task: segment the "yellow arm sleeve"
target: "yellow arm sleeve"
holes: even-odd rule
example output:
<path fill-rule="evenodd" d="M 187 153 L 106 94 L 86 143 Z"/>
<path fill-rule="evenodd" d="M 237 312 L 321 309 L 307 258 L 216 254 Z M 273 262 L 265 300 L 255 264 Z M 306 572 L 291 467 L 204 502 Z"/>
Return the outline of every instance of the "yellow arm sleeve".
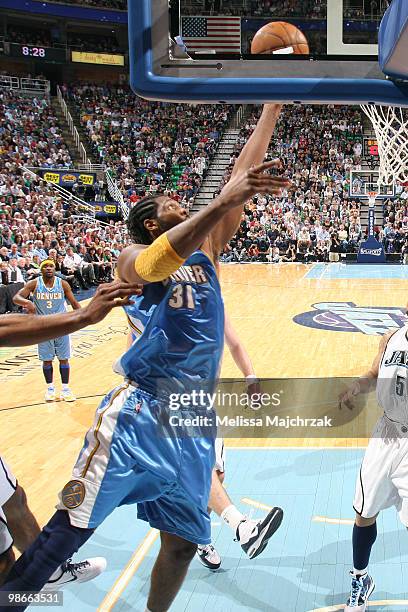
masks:
<path fill-rule="evenodd" d="M 149 282 L 157 282 L 167 278 L 173 273 L 186 261 L 178 255 L 169 242 L 166 232 L 158 238 L 147 248 L 138 255 L 135 261 L 135 270 L 139 277 Z"/>

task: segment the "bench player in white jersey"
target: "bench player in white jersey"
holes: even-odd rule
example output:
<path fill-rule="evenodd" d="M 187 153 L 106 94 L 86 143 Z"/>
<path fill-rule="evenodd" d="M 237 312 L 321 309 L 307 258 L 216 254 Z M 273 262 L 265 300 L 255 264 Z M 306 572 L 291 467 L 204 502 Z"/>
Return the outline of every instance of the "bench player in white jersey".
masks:
<path fill-rule="evenodd" d="M 75 298 L 68 283 L 55 275 L 55 264 L 52 259 L 42 261 L 40 266 L 41 274 L 39 278 L 28 282 L 16 295 L 13 300 L 16 304 L 25 308 L 31 313 L 47 316 L 66 312 L 66 299 L 75 311 L 82 308 Z M 47 387 L 45 394 L 45 401 L 56 401 L 56 395 L 53 380 L 53 363 L 54 357 L 58 357 L 62 388 L 60 398 L 65 401 L 72 402 L 76 399 L 69 387 L 70 366 L 69 361 L 71 355 L 70 336 L 64 335 L 38 344 L 38 354 L 43 366 L 43 372 Z M 28 299 L 31 294 L 33 298 L 33 303 Z"/>
<path fill-rule="evenodd" d="M 369 598 L 375 587 L 374 581 L 367 571 L 371 550 L 377 535 L 376 518 L 381 511 L 392 506 L 396 507 L 402 524 L 408 527 L 408 325 L 381 338 L 379 351 L 370 370 L 353 384 L 341 398 L 341 405 L 353 408 L 353 397 L 376 388 L 377 400 L 384 413 L 378 422 L 365 453 L 357 479 L 355 496 L 353 506 L 356 512 L 356 518 L 353 530 L 353 563 L 351 592 L 345 608 L 345 612 L 365 612 Z"/>

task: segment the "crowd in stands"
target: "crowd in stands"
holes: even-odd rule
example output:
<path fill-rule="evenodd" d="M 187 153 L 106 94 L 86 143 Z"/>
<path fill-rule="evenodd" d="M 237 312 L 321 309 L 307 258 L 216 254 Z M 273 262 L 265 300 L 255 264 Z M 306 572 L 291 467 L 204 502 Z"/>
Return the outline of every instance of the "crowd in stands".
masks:
<path fill-rule="evenodd" d="M 38 167 L 59 168 L 72 166 L 71 158 L 60 134 L 60 127 L 46 98 L 23 97 L 19 92 L 0 91 L 0 314 L 15 309 L 12 299 L 24 282 L 38 276 L 40 262 L 49 256 L 55 260 L 58 273 L 70 283 L 75 291 L 111 279 L 114 264 L 126 240 L 123 223 L 102 224 L 76 211 L 70 203 L 63 203 L 57 193 L 40 178 L 25 170 L 24 167 Z"/>
<path fill-rule="evenodd" d="M 75 292 L 111 280 L 114 265 L 123 247 L 127 242 L 123 222 L 102 224 L 77 213 L 71 205 L 63 202 L 50 187 L 41 180 L 24 171 L 17 163 L 9 164 L 0 168 L 0 314 L 17 309 L 12 302 L 12 298 L 25 282 L 37 277 L 40 273 L 40 262 L 49 257 L 55 261 L 57 274 L 69 282 Z"/>
<path fill-rule="evenodd" d="M 145 194 L 158 190 L 169 194 L 186 204 L 191 204 L 200 186 L 204 175 L 215 153 L 218 143 L 231 115 L 233 106 L 170 104 L 149 102 L 135 97 L 128 86 L 107 86 L 81 85 L 64 91 L 74 105 L 89 136 L 95 156 L 114 170 L 119 185 L 129 201 L 134 202 Z"/>
<path fill-rule="evenodd" d="M 35 46 L 44 47 L 52 46 L 51 33 L 44 29 L 26 28 L 23 26 L 16 26 L 10 25 L 7 27 L 6 40 L 11 43 L 28 44 Z"/>
<path fill-rule="evenodd" d="M 276 129 L 269 155 L 273 158 L 280 158 L 286 173 L 292 181 L 292 187 L 279 198 L 268 196 L 258 196 L 248 202 L 237 234 L 221 255 L 222 261 L 233 262 L 268 261 L 277 263 L 283 261 L 337 261 L 347 253 L 356 252 L 362 239 L 367 238 L 360 221 L 360 200 L 349 197 L 349 170 L 361 168 L 363 127 L 360 111 L 353 107 L 329 106 L 297 106 L 284 108 Z M 398 200 L 386 202 L 384 217 L 387 223 L 384 229 L 376 228 L 377 238 L 383 242 L 387 253 L 401 252 L 406 242 L 408 223 L 408 188 L 402 188 Z M 260 110 L 256 109 L 247 120 L 240 133 L 235 152 L 225 173 L 223 184 L 228 180 L 236 157 L 255 127 Z"/>
<path fill-rule="evenodd" d="M 127 0 L 65 0 L 51 0 L 54 2 L 64 4 L 73 4 L 91 7 L 104 8 L 108 9 L 123 10 L 127 10 Z"/>
<path fill-rule="evenodd" d="M 72 159 L 61 134 L 61 128 L 48 99 L 44 96 L 40 97 L 23 96 L 20 91 L 6 90 L 0 90 L 0 141 L 1 167 L 7 169 L 8 164 L 54 168 L 68 168 L 72 166 Z"/>
<path fill-rule="evenodd" d="M 294 18 L 325 19 L 327 11 L 327 0 L 281 0 L 277 2 L 273 0 L 181 0 L 181 12 L 185 15 L 193 14 L 232 15 L 247 17 Z M 390 0 L 367 0 L 361 4 L 345 1 L 344 8 L 344 17 L 351 19 L 376 19 L 382 16 L 390 4 Z"/>
<path fill-rule="evenodd" d="M 83 51 L 93 51 L 111 53 L 120 53 L 121 51 L 120 47 L 115 37 L 99 34 L 98 35 L 84 34 L 79 35 L 78 33 L 70 32 L 67 37 L 67 44 L 71 49 Z"/>
<path fill-rule="evenodd" d="M 276 128 L 269 156 L 280 160 L 293 185 L 280 198 L 260 195 L 247 202 L 238 233 L 220 256 L 226 262 L 336 261 L 347 253 L 356 252 L 365 234 L 360 221 L 360 200 L 349 195 L 349 170 L 361 168 L 363 125 L 360 109 L 344 106 L 299 106 L 285 107 Z M 0 95 L 0 313 L 13 308 L 12 298 L 23 282 L 38 275 L 40 261 L 51 256 L 55 261 L 57 270 L 77 290 L 110 279 L 115 262 L 127 240 L 123 222 L 101 225 L 90 217 L 80 216 L 70 203 L 63 203 L 51 187 L 25 170 L 24 166 L 59 168 L 72 166 L 72 161 L 49 101 L 44 97 L 23 97 L 18 92 L 2 91 Z M 64 95 L 76 106 L 96 155 L 110 166 L 130 205 L 148 193 L 165 193 L 187 205 L 191 204 L 214 154 L 221 136 L 234 112 L 234 106 L 190 105 L 154 103 L 135 98 L 127 86 L 77 85 L 71 88 L 64 87 Z M 384 227 L 376 227 L 376 235 L 389 254 L 400 253 L 403 260 L 408 262 L 408 186 L 399 186 L 397 198 L 386 201 L 384 207 Z M 237 156 L 255 127 L 261 108 L 253 106 L 246 115 L 220 189 L 228 179 Z"/>

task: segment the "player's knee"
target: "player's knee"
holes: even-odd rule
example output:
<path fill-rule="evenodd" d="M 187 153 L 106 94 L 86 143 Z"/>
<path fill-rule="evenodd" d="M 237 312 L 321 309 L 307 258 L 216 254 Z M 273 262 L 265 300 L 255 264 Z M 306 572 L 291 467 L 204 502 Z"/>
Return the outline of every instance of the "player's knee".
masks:
<path fill-rule="evenodd" d="M 9 549 L 0 555 L 0 586 L 3 584 L 13 565 L 15 561 L 15 557 L 12 546 Z"/>
<path fill-rule="evenodd" d="M 368 527 L 372 525 L 376 522 L 377 517 L 376 516 L 371 518 L 365 518 L 357 514 L 356 513 L 355 524 L 359 527 Z"/>
<path fill-rule="evenodd" d="M 166 555 L 172 557 L 175 564 L 188 564 L 193 558 L 197 550 L 197 544 L 187 541 L 176 536 L 172 536 L 169 534 L 162 534 L 162 549 Z"/>

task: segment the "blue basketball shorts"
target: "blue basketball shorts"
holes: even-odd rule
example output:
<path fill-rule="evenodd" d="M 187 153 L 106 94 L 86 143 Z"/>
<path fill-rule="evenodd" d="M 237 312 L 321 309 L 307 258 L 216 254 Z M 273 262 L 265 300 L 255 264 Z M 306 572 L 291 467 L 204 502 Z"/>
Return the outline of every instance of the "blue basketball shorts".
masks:
<path fill-rule="evenodd" d="M 214 437 L 194 437 L 163 434 L 162 423 L 163 410 L 169 411 L 168 407 L 145 391 L 125 383 L 112 391 L 104 398 L 96 412 L 94 422 L 86 435 L 85 442 L 73 470 L 72 478 L 60 493 L 57 508 L 67 510 L 73 527 L 96 528 L 118 506 L 138 503 L 138 516 L 158 530 L 170 533 L 197 544 L 208 544 L 211 540 L 211 524 L 207 508 L 211 484 L 211 475 L 215 460 Z"/>
<path fill-rule="evenodd" d="M 41 361 L 52 361 L 56 357 L 60 360 L 65 360 L 70 359 L 71 355 L 71 349 L 70 336 L 62 336 L 52 340 L 46 341 L 38 344 L 38 356 Z"/>

